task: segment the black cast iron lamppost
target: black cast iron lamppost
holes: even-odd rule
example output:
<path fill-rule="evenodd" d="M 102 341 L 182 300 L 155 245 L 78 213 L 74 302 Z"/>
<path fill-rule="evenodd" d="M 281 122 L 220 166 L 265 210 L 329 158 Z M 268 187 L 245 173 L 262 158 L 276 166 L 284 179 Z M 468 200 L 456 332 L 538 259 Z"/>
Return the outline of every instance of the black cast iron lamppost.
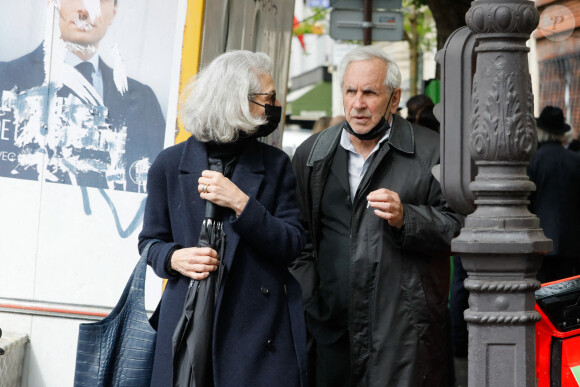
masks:
<path fill-rule="evenodd" d="M 469 309 L 464 313 L 469 329 L 468 386 L 473 387 L 536 386 L 534 325 L 541 317 L 534 310 L 534 291 L 541 286 L 535 277 L 541 261 L 541 254 L 552 249 L 551 241 L 544 236 L 537 217 L 527 210 L 528 196 L 535 188 L 526 173 L 526 167 L 536 149 L 537 139 L 526 43 L 539 21 L 539 14 L 532 1 L 518 0 L 475 0 L 466 16 L 466 21 L 478 44 L 476 48 L 477 57 L 472 89 L 471 132 L 468 142 L 470 152 L 479 172 L 470 187 L 475 196 L 476 211 L 466 217 L 465 226 L 458 237 L 452 241 L 452 250 L 462 256 L 463 264 L 469 275 L 464 286 L 470 291 Z"/>

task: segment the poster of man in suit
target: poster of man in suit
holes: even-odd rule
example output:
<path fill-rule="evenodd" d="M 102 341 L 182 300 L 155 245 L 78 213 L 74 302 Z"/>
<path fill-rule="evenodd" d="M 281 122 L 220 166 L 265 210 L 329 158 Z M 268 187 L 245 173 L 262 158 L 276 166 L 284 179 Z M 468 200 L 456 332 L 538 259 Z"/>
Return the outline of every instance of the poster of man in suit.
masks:
<path fill-rule="evenodd" d="M 12 10 L 4 10 L 3 14 L 24 22 L 28 14 L 36 24 L 36 34 L 22 34 L 22 30 L 2 31 L 2 47 L 15 47 L 11 42 L 23 42 L 10 52 L 0 55 L 0 177 L 4 177 L 132 192 L 146 192 L 147 169 L 167 142 L 171 144 L 173 128 L 167 128 L 170 96 L 170 82 L 173 58 L 161 55 L 154 50 L 162 50 L 172 38 L 171 19 L 165 27 L 161 18 L 157 24 L 157 35 L 152 35 L 147 20 L 152 16 L 139 10 L 132 0 L 50 0 L 45 5 L 11 5 Z M 24 46 L 33 46 L 19 56 L 16 51 Z M 22 15 L 13 15 L 18 11 L 29 11 Z M 11 28 L 9 22 L 1 28 Z"/>

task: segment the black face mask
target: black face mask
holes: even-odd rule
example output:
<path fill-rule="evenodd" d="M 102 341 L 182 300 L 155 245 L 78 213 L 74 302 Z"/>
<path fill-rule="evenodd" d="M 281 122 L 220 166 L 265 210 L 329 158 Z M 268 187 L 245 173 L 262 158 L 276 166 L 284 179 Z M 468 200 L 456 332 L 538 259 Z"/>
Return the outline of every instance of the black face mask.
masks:
<path fill-rule="evenodd" d="M 356 133 L 352 128 L 347 120 L 344 127 L 348 133 L 354 136 L 360 140 L 372 140 L 383 136 L 390 127 L 390 125 L 384 116 L 387 111 L 394 93 L 394 91 L 390 97 L 385 112 L 378 123 L 368 132 L 363 134 Z"/>
<path fill-rule="evenodd" d="M 282 110 L 281 106 L 269 105 L 263 105 L 251 100 L 250 102 L 252 102 L 265 108 L 266 118 L 267 122 L 259 126 L 258 126 L 256 131 L 246 136 L 242 136 L 245 138 L 256 138 L 268 136 L 270 134 L 275 130 L 276 130 L 281 120 L 281 114 Z"/>

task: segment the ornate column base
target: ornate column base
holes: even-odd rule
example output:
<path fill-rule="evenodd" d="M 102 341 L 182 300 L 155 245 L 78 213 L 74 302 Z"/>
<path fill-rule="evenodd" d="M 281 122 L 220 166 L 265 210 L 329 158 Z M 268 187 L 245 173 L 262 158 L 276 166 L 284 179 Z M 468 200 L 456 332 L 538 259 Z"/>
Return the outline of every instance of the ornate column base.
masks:
<path fill-rule="evenodd" d="M 512 386 L 525 387 L 535 386 L 535 346 L 534 325 L 541 317 L 534 309 L 535 302 L 534 291 L 540 287 L 540 283 L 534 278 L 541 261 L 541 256 L 537 254 L 461 254 L 462 264 L 469 274 L 464 286 L 470 292 L 469 301 L 469 308 L 464 315 L 469 329 L 468 374 L 468 387 L 508 387 Z"/>

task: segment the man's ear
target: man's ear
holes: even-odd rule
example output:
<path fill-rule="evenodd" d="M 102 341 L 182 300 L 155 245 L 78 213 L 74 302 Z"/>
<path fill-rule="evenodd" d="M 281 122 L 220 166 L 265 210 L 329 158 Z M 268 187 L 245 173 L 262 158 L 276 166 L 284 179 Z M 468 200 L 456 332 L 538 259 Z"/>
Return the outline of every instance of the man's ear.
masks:
<path fill-rule="evenodd" d="M 397 88 L 393 93 L 393 95 L 390 106 L 390 110 L 389 108 L 391 114 L 396 114 L 397 112 L 398 107 L 400 103 L 402 92 L 401 88 Z"/>

